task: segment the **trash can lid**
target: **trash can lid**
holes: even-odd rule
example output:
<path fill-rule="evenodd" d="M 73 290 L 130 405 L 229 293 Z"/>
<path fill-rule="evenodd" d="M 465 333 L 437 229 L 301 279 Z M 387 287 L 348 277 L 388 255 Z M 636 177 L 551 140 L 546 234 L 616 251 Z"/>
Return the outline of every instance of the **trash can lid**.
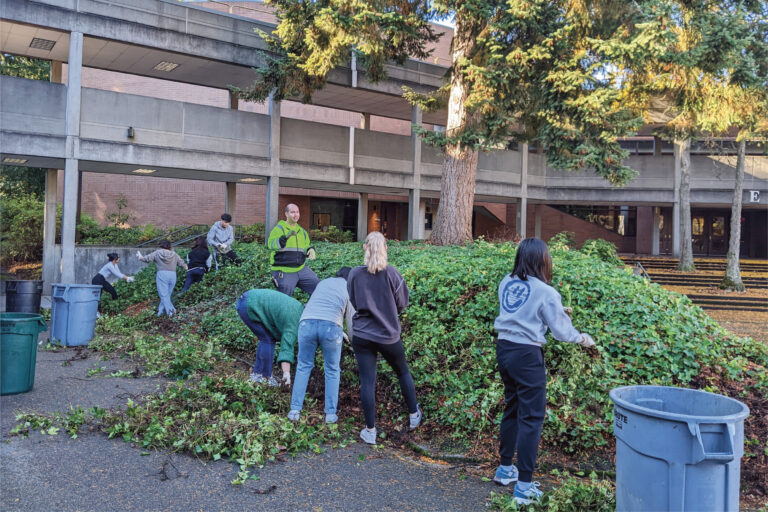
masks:
<path fill-rule="evenodd" d="M 744 403 L 726 396 L 699 390 L 684 388 L 660 386 L 626 386 L 611 390 L 609 395 L 614 403 L 633 412 L 653 417 L 684 422 L 697 421 L 734 422 L 745 419 L 749 414 L 749 409 Z"/>

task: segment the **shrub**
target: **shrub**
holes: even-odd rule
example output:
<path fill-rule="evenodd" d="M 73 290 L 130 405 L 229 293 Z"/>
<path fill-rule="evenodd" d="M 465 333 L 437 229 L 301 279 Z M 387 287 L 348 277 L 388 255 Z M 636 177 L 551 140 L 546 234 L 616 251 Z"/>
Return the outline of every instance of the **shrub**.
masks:
<path fill-rule="evenodd" d="M 550 340 L 543 349 L 549 370 L 547 391 L 548 409 L 543 430 L 544 441 L 567 452 L 584 452 L 609 445 L 614 411 L 606 390 L 627 384 L 690 385 L 703 366 L 723 365 L 735 377 L 753 378 L 763 390 L 768 384 L 768 348 L 730 335 L 685 296 L 670 292 L 627 271 L 577 251 L 553 249 L 554 271 L 553 286 L 560 291 L 566 304 L 572 306 L 574 326 L 593 335 L 598 345 L 596 352 L 588 352 L 579 346 Z M 475 242 L 461 247 L 435 247 L 424 244 L 390 242 L 389 262 L 401 272 L 410 288 L 410 305 L 402 316 L 404 344 L 424 410 L 443 434 L 453 437 L 461 446 L 491 445 L 503 406 L 503 386 L 496 370 L 493 323 L 498 312 L 497 285 L 512 268 L 516 245 Z M 236 249 L 246 262 L 240 267 L 229 266 L 208 275 L 176 302 L 184 328 L 192 329 L 217 346 L 253 350 L 254 338 L 237 317 L 233 303 L 241 293 L 253 287 L 270 288 L 268 249 L 262 244 L 240 244 Z M 362 254 L 359 244 L 333 244 L 317 243 L 318 259 L 310 263 L 321 278 L 333 276 L 340 266 L 361 264 Z M 135 283 L 117 283 L 120 299 L 103 303 L 104 312 L 120 312 L 133 303 L 156 299 L 153 265 L 140 272 Z M 392 370 L 382 368 L 380 390 L 397 389 L 397 380 Z M 342 366 L 346 369 L 356 367 L 353 358 L 346 358 Z M 346 376 L 342 386 L 355 385 Z"/>
<path fill-rule="evenodd" d="M 327 230 L 314 229 L 310 230 L 310 237 L 313 242 L 318 241 L 324 241 L 338 243 L 347 243 L 355 241 L 355 236 L 353 232 L 349 231 L 343 231 L 335 226 L 329 226 Z"/>
<path fill-rule="evenodd" d="M 31 193 L 14 197 L 0 196 L 0 244 L 3 248 L 0 252 L 0 257 L 3 264 L 13 262 L 42 261 L 42 245 L 44 218 L 44 202 Z M 61 208 L 59 205 L 57 219 L 57 232 L 60 232 Z"/>
<path fill-rule="evenodd" d="M 589 239 L 585 241 L 580 250 L 583 253 L 589 256 L 593 256 L 607 263 L 619 266 L 624 266 L 624 262 L 618 257 L 616 246 L 611 242 L 601 239 Z"/>

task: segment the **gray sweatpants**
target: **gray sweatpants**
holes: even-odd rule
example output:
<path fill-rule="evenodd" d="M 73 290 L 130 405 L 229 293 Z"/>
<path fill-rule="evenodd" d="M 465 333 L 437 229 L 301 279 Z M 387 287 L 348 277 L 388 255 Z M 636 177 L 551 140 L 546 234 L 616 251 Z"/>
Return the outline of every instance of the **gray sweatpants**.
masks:
<path fill-rule="evenodd" d="M 272 271 L 271 274 L 278 290 L 287 295 L 292 296 L 294 291 L 297 286 L 311 296 L 319 281 L 319 279 L 313 270 L 306 266 L 298 272 L 290 272 Z"/>
<path fill-rule="evenodd" d="M 165 312 L 169 317 L 176 313 L 176 310 L 171 300 L 171 296 L 177 280 L 177 276 L 175 271 L 158 271 L 156 274 L 156 283 L 158 294 L 160 299 L 160 303 L 158 307 L 158 316 L 161 316 Z"/>

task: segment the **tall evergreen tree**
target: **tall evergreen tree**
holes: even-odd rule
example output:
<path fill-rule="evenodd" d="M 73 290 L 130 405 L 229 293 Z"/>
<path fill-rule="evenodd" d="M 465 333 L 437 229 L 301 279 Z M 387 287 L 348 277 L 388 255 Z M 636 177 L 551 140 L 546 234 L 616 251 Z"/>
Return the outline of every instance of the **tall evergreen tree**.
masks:
<path fill-rule="evenodd" d="M 424 139 L 444 151 L 439 212 L 431 239 L 438 244 L 459 244 L 471 238 L 471 216 L 479 151 L 488 151 L 505 147 L 511 138 L 520 142 L 535 141 L 547 147 L 549 165 L 561 170 L 591 169 L 617 186 L 625 183 L 636 173 L 621 162 L 626 156 L 616 139 L 634 131 L 642 121 L 619 102 L 622 70 L 633 62 L 648 60 L 646 55 L 665 47 L 664 18 L 654 14 L 661 0 L 618 2 L 607 0 L 434 0 L 320 0 L 309 2 L 294 0 L 266 0 L 275 5 L 279 23 L 274 34 L 263 34 L 272 52 L 251 88 L 239 92 L 244 99 L 263 101 L 272 93 L 275 99 L 297 98 L 311 102 L 312 94 L 325 85 L 327 74 L 355 51 L 368 81 L 384 80 L 387 61 L 403 62 L 407 57 L 423 58 L 428 55 L 427 46 L 437 38 L 429 22 L 437 17 L 451 17 L 455 23 L 447 84 L 431 95 L 405 90 L 405 98 L 426 111 L 448 107 L 445 133 L 420 130 Z"/>
<path fill-rule="evenodd" d="M 729 114 L 711 110 L 712 100 L 724 88 L 754 80 L 757 70 L 764 64 L 759 62 L 761 49 L 751 46 L 755 39 L 755 26 L 750 20 L 764 15 L 766 1 L 694 0 L 668 0 L 658 5 L 657 13 L 668 36 L 669 46 L 656 54 L 643 66 L 628 70 L 623 101 L 644 112 L 649 123 L 663 123 L 662 135 L 674 141 L 676 174 L 680 176 L 678 196 L 679 216 L 672 221 L 680 226 L 679 269 L 683 271 L 694 271 L 690 201 L 690 148 L 692 140 L 701 135 L 703 130 L 727 131 Z"/>

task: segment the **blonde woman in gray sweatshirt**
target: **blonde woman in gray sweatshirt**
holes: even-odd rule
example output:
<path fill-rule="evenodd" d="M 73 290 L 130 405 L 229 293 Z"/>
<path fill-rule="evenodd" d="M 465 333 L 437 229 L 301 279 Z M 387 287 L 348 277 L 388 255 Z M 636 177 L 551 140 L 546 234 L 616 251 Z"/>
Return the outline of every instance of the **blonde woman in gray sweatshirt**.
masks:
<path fill-rule="evenodd" d="M 169 240 L 162 240 L 159 245 L 162 248 L 144 256 L 138 251 L 137 256 L 140 261 L 149 263 L 153 262 L 157 265 L 156 282 L 157 289 L 160 301 L 158 308 L 158 317 L 165 313 L 171 317 L 177 312 L 171 300 L 171 294 L 175 286 L 177 279 L 175 268 L 179 266 L 187 270 L 187 265 L 178 254 L 171 250 L 171 245 Z"/>

